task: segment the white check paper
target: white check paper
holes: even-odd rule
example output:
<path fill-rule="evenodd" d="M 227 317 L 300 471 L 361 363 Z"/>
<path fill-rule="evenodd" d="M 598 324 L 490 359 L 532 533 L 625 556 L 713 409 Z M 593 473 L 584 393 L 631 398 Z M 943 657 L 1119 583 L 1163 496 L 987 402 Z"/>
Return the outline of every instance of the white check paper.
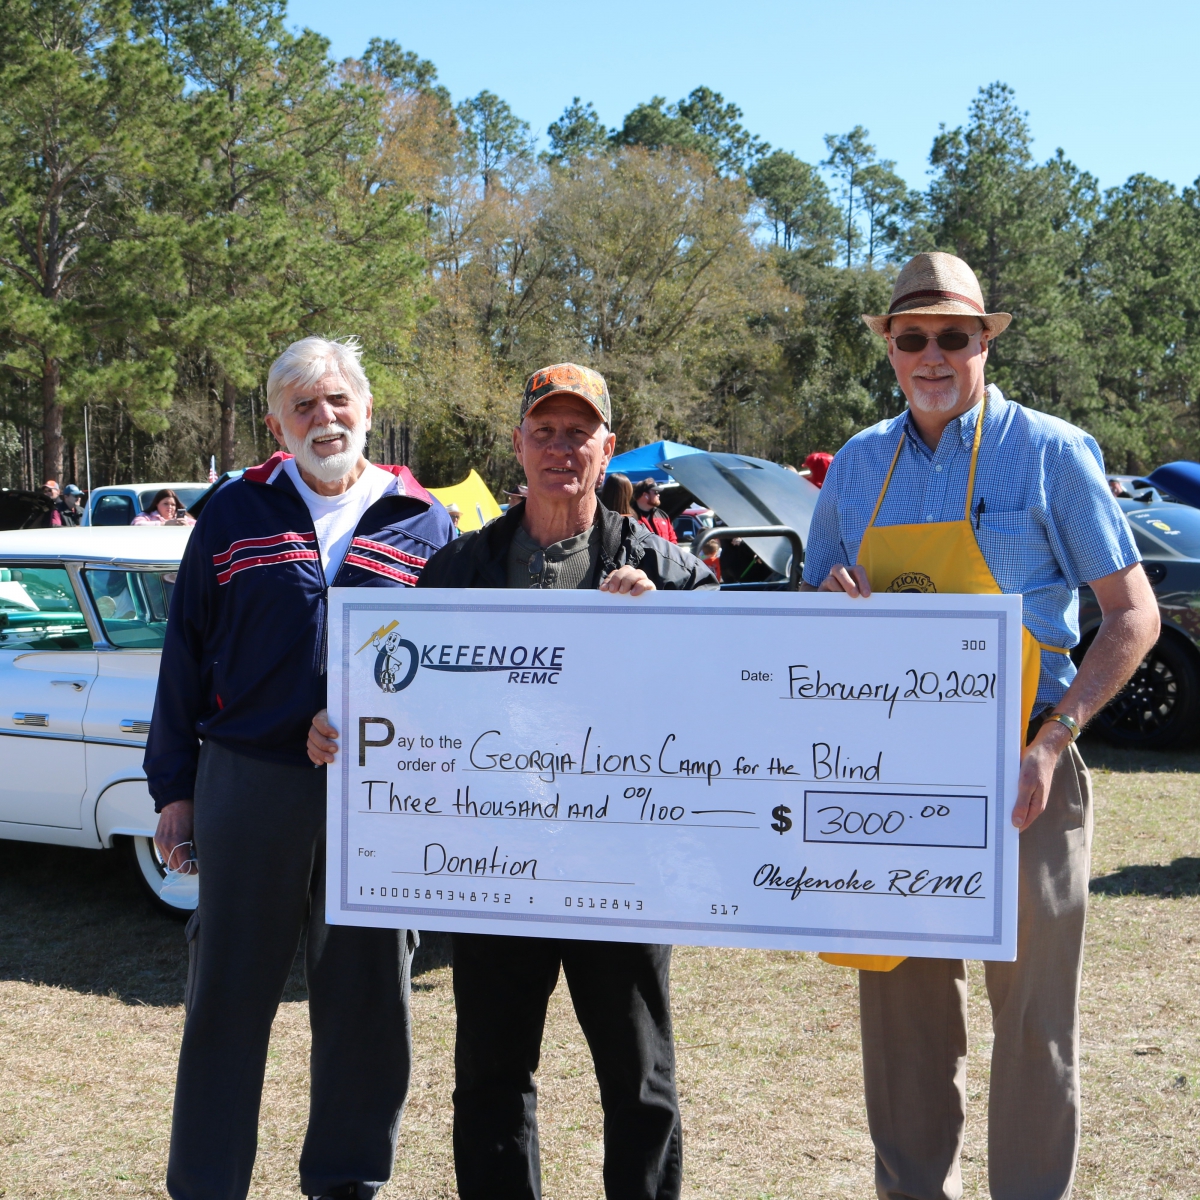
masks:
<path fill-rule="evenodd" d="M 1017 834 L 1011 824 L 1020 749 L 1020 597 L 879 595 L 863 602 L 826 594 L 659 592 L 635 600 L 589 592 L 331 589 L 329 711 L 340 737 L 338 762 L 329 771 L 327 919 L 333 923 L 511 935 L 1013 960 L 1016 952 Z"/>

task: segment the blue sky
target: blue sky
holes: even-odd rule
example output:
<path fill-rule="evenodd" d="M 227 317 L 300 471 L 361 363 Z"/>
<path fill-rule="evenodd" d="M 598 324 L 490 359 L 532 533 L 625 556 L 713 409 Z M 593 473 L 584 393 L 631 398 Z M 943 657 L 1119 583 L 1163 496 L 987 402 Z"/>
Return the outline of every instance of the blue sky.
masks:
<path fill-rule="evenodd" d="M 893 159 L 911 186 L 925 186 L 929 147 L 940 123 L 960 125 L 979 86 L 998 79 L 1011 84 L 1030 117 L 1039 159 L 1059 148 L 1108 188 L 1141 171 L 1184 187 L 1200 175 L 1196 57 L 1200 39 L 1200 4 L 1158 0 L 1138 5 L 1044 1 L 986 5 L 745 1 L 611 0 L 598 4 L 516 0 L 438 4 L 406 0 L 291 0 L 288 23 L 311 27 L 329 37 L 336 57 L 360 54 L 371 36 L 390 37 L 434 62 L 456 101 L 486 88 L 502 96 L 541 136 L 575 94 L 592 101 L 610 127 L 637 103 L 656 94 L 675 100 L 704 83 L 742 107 L 748 129 L 813 163 L 824 157 L 823 134 L 865 125 L 881 156 Z"/>

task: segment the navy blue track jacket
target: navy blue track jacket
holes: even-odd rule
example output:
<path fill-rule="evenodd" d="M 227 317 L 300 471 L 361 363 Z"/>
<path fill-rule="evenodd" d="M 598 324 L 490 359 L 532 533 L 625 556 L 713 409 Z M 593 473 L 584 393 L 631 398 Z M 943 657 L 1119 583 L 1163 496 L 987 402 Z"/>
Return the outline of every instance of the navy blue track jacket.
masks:
<path fill-rule="evenodd" d="M 206 505 L 188 541 L 172 598 L 144 767 L 157 811 L 174 800 L 193 799 L 200 741 L 210 737 L 228 749 L 257 759 L 309 767 L 305 746 L 312 716 L 326 705 L 326 646 L 327 586 L 310 512 L 282 466 L 288 455 L 279 453 L 222 487 Z M 334 582 L 337 586 L 414 587 L 427 560 L 456 535 L 448 513 L 404 468 L 384 467 L 398 476 L 400 494 L 385 495 L 365 512 Z"/>

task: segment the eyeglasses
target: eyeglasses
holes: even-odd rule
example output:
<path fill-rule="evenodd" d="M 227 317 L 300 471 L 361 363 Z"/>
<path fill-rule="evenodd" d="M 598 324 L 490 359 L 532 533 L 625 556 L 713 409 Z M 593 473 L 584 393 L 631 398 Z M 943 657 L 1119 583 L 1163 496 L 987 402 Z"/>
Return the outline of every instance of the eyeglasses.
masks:
<path fill-rule="evenodd" d="M 960 351 L 967 347 L 973 335 L 961 331 L 951 330 L 935 335 L 926 335 L 914 332 L 909 332 L 893 337 L 893 342 L 898 349 L 906 353 L 917 353 L 923 351 L 930 340 L 934 340 L 942 351 Z"/>

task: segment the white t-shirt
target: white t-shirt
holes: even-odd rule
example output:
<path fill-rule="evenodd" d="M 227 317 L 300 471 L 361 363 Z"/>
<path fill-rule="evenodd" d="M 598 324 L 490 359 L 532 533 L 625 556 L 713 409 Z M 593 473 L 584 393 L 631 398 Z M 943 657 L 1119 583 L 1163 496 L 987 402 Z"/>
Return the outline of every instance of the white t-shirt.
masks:
<path fill-rule="evenodd" d="M 323 496 L 313 491 L 303 480 L 293 458 L 284 461 L 284 468 L 308 508 L 314 524 L 326 580 L 331 585 L 349 548 L 355 529 L 367 509 L 385 495 L 398 490 L 398 477 L 374 465 L 369 465 L 349 491 L 333 496 Z"/>

